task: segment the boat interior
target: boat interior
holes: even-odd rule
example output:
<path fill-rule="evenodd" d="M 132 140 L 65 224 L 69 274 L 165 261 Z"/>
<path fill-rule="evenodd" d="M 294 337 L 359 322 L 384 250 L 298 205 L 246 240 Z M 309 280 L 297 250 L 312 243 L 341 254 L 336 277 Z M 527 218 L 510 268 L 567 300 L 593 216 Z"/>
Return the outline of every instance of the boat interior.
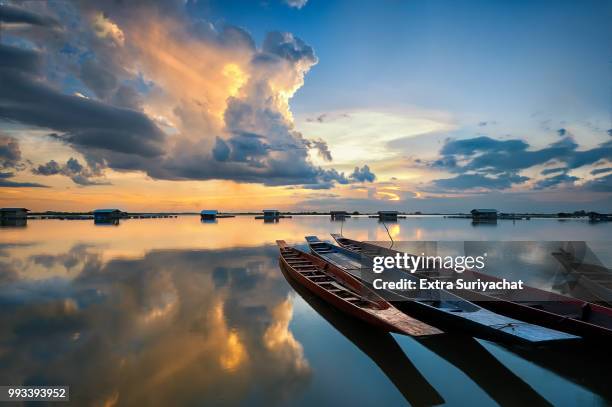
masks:
<path fill-rule="evenodd" d="M 380 309 L 380 306 L 375 302 L 369 300 L 354 290 L 342 284 L 332 276 L 324 270 L 329 266 L 321 267 L 300 254 L 300 252 L 292 248 L 281 248 L 281 254 L 286 263 L 290 267 L 302 276 L 326 291 L 331 293 L 343 300 L 358 307 L 368 309 Z"/>

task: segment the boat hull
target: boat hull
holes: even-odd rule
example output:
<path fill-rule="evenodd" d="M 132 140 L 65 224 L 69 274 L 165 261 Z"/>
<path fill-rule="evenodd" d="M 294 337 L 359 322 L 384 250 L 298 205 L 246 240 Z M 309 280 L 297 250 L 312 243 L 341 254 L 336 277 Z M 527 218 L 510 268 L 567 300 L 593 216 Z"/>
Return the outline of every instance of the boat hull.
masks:
<path fill-rule="evenodd" d="M 523 293 L 526 298 L 547 298 L 538 305 L 544 309 L 526 305 L 529 301 L 514 301 L 473 291 L 457 290 L 452 291 L 455 295 L 468 300 L 482 307 L 497 313 L 526 322 L 565 332 L 595 341 L 609 341 L 612 337 L 612 329 L 567 316 L 584 313 L 583 308 L 588 305 L 591 316 L 612 326 L 612 310 L 601 305 L 589 303 L 585 301 L 530 287 L 525 287 Z M 463 277 L 495 282 L 500 281 L 498 278 L 474 271 L 466 271 Z M 339 245 L 348 249 L 360 244 L 367 245 L 368 244 L 341 237 L 337 235 L 332 235 Z M 554 307 L 559 308 L 560 304 L 571 309 L 569 313 L 561 314 L 553 312 Z M 396 253 L 391 249 L 380 248 L 391 253 Z"/>

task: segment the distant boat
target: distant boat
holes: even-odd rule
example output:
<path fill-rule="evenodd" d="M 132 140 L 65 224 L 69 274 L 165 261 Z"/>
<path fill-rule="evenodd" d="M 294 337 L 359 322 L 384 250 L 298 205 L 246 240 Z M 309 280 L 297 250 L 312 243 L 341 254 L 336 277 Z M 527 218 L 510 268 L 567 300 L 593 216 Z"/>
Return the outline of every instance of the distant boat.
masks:
<path fill-rule="evenodd" d="M 590 296 L 597 298 L 598 301 L 612 306 L 612 271 L 606 267 L 601 265 L 585 263 L 576 258 L 571 252 L 560 248 L 558 252 L 553 252 L 552 256 L 559 261 L 566 271 L 566 276 L 575 280 L 575 282 L 585 288 L 588 292 Z"/>
<path fill-rule="evenodd" d="M 365 286 L 352 276 L 341 269 L 316 257 L 286 245 L 285 241 L 279 240 L 277 244 L 280 250 L 280 263 L 285 269 L 289 275 L 311 292 L 342 311 L 383 330 L 413 336 L 427 336 L 443 333 L 440 330 L 408 316 L 404 314 Z"/>
<path fill-rule="evenodd" d="M 396 290 L 386 290 L 393 296 L 396 306 L 420 318 L 421 316 L 458 329 L 471 331 L 487 339 L 493 339 L 503 341 L 518 341 L 530 344 L 563 341 L 571 341 L 579 339 L 577 336 L 535 325 L 494 313 L 460 297 L 446 290 L 417 290 L 408 291 Z M 313 253 L 360 279 L 369 287 L 377 276 L 368 271 L 369 265 L 365 263 L 361 254 L 334 245 L 320 240 L 315 236 L 307 236 L 306 239 Z M 418 281 L 419 277 L 401 270 L 386 270 L 387 281 L 399 281 L 403 279 Z"/>
<path fill-rule="evenodd" d="M 515 291 L 510 295 L 503 292 L 495 292 L 491 291 L 483 293 L 455 289 L 454 293 L 495 312 L 535 324 L 595 340 L 612 340 L 612 309 L 585 301 L 532 287 L 524 286 L 523 290 Z M 398 251 L 346 238 L 337 234 L 331 234 L 340 246 L 350 250 L 368 255 L 395 255 Z M 486 274 L 470 270 L 462 272 L 461 278 L 466 279 L 497 282 L 501 279 Z M 430 271 L 422 274 L 414 273 L 418 276 L 428 278 L 450 278 L 455 273 L 451 270 L 438 270 L 437 274 Z"/>

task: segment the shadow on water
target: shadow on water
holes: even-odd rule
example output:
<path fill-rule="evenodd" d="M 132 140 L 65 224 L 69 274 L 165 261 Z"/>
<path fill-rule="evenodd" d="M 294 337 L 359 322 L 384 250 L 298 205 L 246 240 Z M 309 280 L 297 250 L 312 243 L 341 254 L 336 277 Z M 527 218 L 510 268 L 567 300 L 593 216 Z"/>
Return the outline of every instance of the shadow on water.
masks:
<path fill-rule="evenodd" d="M 444 403 L 444 399 L 439 394 L 418 370 L 406 355 L 392 336 L 388 333 L 374 329 L 366 324 L 344 315 L 305 289 L 288 276 L 283 268 L 279 267 L 289 284 L 313 309 L 362 351 L 374 361 L 410 404 L 423 406 L 430 405 L 438 405 Z"/>
<path fill-rule="evenodd" d="M 607 348 L 585 344 L 577 346 L 550 348 L 541 348 L 503 347 L 508 351 L 544 369 L 554 373 L 598 395 L 606 401 L 608 405 L 612 405 L 612 387 L 610 383 L 610 367 L 612 363 L 612 352 Z"/>
<path fill-rule="evenodd" d="M 291 287 L 319 314 L 376 363 L 411 405 L 434 405 L 446 402 L 439 393 L 418 370 L 391 335 L 374 329 L 368 325 L 343 314 L 298 284 L 280 268 Z M 499 405 L 516 405 L 547 406 L 552 404 L 535 391 L 533 387 L 507 367 L 484 347 L 479 341 L 471 337 L 459 334 L 444 334 L 416 340 L 419 344 L 454 366 L 461 371 Z M 612 390 L 609 385 L 608 365 L 610 361 L 609 352 L 598 349 L 589 350 L 581 346 L 574 346 L 570 348 L 548 347 L 519 347 L 507 345 L 502 347 L 515 355 L 588 389 L 608 401 L 612 401 Z"/>

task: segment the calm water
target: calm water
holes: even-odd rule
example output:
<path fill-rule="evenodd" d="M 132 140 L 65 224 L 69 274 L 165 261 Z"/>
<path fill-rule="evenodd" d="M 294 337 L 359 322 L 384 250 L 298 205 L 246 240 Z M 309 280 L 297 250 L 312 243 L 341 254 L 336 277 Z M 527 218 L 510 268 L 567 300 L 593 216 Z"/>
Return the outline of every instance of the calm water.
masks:
<path fill-rule="evenodd" d="M 25 228 L 0 228 L 0 385 L 70 385 L 73 403 L 83 405 L 313 405 L 392 405 L 413 404 L 485 405 L 508 404 L 537 405 L 605 405 L 612 402 L 612 390 L 609 385 L 610 358 L 582 352 L 533 351 L 507 347 L 455 334 L 421 342 L 402 336 L 376 333 L 339 314 L 317 300 L 293 289 L 279 269 L 275 239 L 302 244 L 304 234 L 316 234 L 326 238 L 333 232 L 364 240 L 388 240 L 387 231 L 372 218 L 351 218 L 343 224 L 330 222 L 327 217 L 293 217 L 271 225 L 248 217 L 221 219 L 215 224 L 202 224 L 197 217 L 186 216 L 175 219 L 126 220 L 118 226 L 96 226 L 90 221 L 31 220 Z M 421 217 L 403 220 L 389 226 L 394 240 L 589 240 L 607 246 L 612 239 L 612 225 L 573 220 L 500 221 L 496 226 L 472 226 L 469 220 Z"/>

